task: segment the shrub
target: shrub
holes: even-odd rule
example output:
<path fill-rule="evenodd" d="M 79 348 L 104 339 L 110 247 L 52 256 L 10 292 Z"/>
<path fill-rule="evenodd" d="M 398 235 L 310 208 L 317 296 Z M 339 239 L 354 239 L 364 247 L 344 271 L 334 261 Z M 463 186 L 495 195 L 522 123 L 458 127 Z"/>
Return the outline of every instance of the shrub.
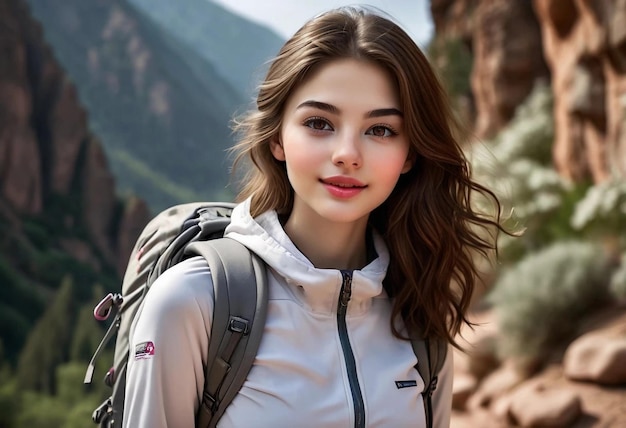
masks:
<path fill-rule="evenodd" d="M 608 267 L 608 257 L 593 244 L 573 241 L 556 243 L 538 252 L 531 254 L 504 272 L 487 299 L 493 306 L 502 333 L 497 344 L 499 355 L 503 358 L 512 358 L 523 364 L 534 363 L 544 358 L 551 347 L 569 339 L 576 331 L 581 319 L 609 299 L 608 286 L 610 271 Z"/>
<path fill-rule="evenodd" d="M 62 427 L 68 411 L 67 407 L 63 406 L 55 397 L 49 395 L 28 391 L 21 393 L 21 410 L 19 414 L 16 418 L 17 421 L 16 426 L 21 427 L 53 428 Z"/>
<path fill-rule="evenodd" d="M 622 249 L 626 248 L 626 239 L 624 236 L 624 231 L 626 227 L 626 181 L 617 179 L 613 179 L 590 187 L 582 199 L 577 203 L 571 219 L 571 224 L 574 229 L 583 231 L 594 237 L 614 237 L 621 238 L 620 245 Z"/>
<path fill-rule="evenodd" d="M 453 98 L 471 93 L 470 78 L 473 62 L 472 54 L 468 46 L 459 38 L 450 37 L 446 38 L 435 39 L 429 46 L 428 51 L 428 56 L 434 63 L 439 71 L 441 79 L 452 99 Z"/>
<path fill-rule="evenodd" d="M 618 269 L 612 275 L 609 288 L 611 293 L 616 299 L 621 300 L 626 300 L 626 252 L 621 257 L 621 262 Z"/>
<path fill-rule="evenodd" d="M 34 246 L 41 250 L 51 247 L 52 240 L 48 231 L 43 225 L 36 221 L 31 219 L 25 219 L 23 224 L 23 228 L 24 232 Z"/>
<path fill-rule="evenodd" d="M 538 82 L 524 102 L 517 108 L 514 116 L 507 127 L 502 130 L 495 138 L 494 144 L 497 148 L 498 159 L 507 163 L 516 159 L 525 158 L 548 167 L 552 165 L 552 148 L 554 139 L 553 100 L 552 91 L 548 85 Z"/>
<path fill-rule="evenodd" d="M 511 163 L 519 159 L 526 159 L 542 166 L 552 169 L 552 146 L 554 138 L 554 125 L 552 115 L 552 94 L 550 88 L 543 84 L 537 84 L 525 101 L 518 107 L 514 116 L 509 125 L 490 141 L 472 144 L 468 149 L 468 156 L 471 160 L 474 173 L 478 178 L 489 179 L 506 177 L 509 172 L 508 168 Z"/>
<path fill-rule="evenodd" d="M 559 239 L 577 237 L 569 223 L 574 204 L 580 197 L 580 189 L 572 185 L 560 177 L 552 165 L 551 149 L 554 137 L 554 128 L 552 116 L 552 95 L 549 87 L 538 83 L 525 102 L 518 108 L 511 123 L 493 139 L 483 143 L 476 142 L 468 148 L 467 155 L 472 165 L 474 178 L 495 192 L 502 204 L 505 216 L 509 216 L 508 223 L 509 228 L 525 230 L 522 239 L 512 238 L 502 234 L 499 242 L 501 261 L 517 261 L 530 251 L 536 251 Z M 476 200 L 478 207 L 484 210 L 485 201 Z"/>
<path fill-rule="evenodd" d="M 0 359 L 0 427 L 10 427 L 15 426 L 15 422 L 16 416 L 19 412 L 20 398 L 16 383 L 11 376 L 9 365 Z M 2 343 L 0 340 L 0 346 Z"/>

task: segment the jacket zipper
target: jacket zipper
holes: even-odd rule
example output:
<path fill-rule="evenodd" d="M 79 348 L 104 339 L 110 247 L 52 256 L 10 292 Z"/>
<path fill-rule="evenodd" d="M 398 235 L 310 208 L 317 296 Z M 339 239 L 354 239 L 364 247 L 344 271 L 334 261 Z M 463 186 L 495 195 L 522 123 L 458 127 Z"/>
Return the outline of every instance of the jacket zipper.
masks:
<path fill-rule="evenodd" d="M 352 272 L 342 270 L 342 284 L 339 296 L 339 302 L 337 314 L 338 328 L 338 332 L 346 365 L 347 373 L 352 395 L 355 419 L 354 424 L 355 428 L 365 428 L 365 411 L 363 398 L 358 379 L 354 354 L 349 339 L 346 320 L 346 316 L 348 303 L 351 297 L 352 287 Z"/>

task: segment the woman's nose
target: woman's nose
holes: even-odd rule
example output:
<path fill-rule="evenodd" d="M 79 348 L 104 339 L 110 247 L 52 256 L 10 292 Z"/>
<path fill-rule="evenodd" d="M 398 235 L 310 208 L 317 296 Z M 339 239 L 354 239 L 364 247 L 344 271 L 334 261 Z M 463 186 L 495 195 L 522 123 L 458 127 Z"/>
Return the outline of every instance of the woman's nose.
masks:
<path fill-rule="evenodd" d="M 335 165 L 341 165 L 345 167 L 349 166 L 354 167 L 360 167 L 362 162 L 360 142 L 360 134 L 353 132 L 343 132 L 336 141 L 333 149 L 332 160 Z"/>

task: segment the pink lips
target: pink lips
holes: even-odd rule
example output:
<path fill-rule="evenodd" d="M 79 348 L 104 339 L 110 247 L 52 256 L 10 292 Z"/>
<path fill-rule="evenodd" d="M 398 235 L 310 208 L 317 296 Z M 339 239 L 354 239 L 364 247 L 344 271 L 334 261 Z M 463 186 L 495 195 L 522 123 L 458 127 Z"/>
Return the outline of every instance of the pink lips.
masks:
<path fill-rule="evenodd" d="M 353 178 L 344 176 L 327 177 L 320 180 L 331 195 L 338 198 L 350 198 L 357 195 L 368 186 Z"/>

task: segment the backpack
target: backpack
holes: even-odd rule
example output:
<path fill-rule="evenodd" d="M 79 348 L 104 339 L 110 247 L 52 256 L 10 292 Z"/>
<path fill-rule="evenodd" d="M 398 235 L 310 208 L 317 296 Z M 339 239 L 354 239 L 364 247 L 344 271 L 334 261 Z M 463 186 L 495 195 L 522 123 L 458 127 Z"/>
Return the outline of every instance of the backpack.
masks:
<path fill-rule="evenodd" d="M 105 375 L 104 382 L 112 388 L 112 394 L 93 412 L 92 419 L 103 428 L 120 428 L 122 423 L 131 324 L 151 285 L 165 270 L 187 258 L 199 255 L 207 260 L 213 280 L 215 301 L 205 377 L 203 399 L 196 418 L 196 428 L 214 428 L 226 408 L 240 390 L 255 359 L 264 329 L 267 305 L 267 282 L 264 263 L 258 256 L 236 241 L 223 237 L 224 230 L 229 223 L 234 204 L 198 202 L 174 206 L 161 212 L 151 220 L 141 233 L 132 251 L 122 284 L 121 293 L 110 293 L 94 308 L 94 317 L 102 322 L 115 313 L 115 317 L 96 350 L 88 366 L 84 381 L 86 385 L 92 382 L 96 360 L 112 337 L 117 334 L 113 365 Z M 418 360 L 417 369 L 425 382 L 425 389 L 422 393 L 428 428 L 432 426 L 432 410 L 431 397 L 437 385 L 437 376 L 445 360 L 447 345 L 444 341 L 423 340 L 418 334 L 410 339 Z"/>

